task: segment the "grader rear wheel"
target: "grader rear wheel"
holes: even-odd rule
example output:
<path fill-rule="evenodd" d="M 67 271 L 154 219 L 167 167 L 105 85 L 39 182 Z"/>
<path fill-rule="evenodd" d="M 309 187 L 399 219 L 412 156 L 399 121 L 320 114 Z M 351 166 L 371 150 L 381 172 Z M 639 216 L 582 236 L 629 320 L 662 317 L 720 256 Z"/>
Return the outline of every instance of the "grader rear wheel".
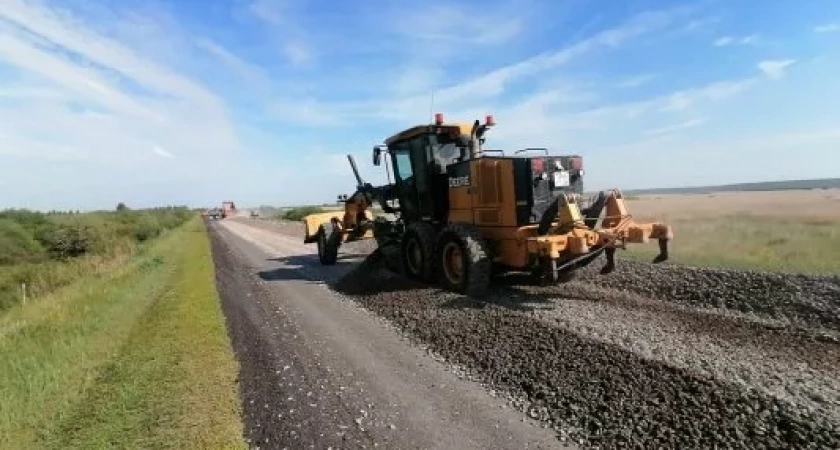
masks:
<path fill-rule="evenodd" d="M 433 227 L 429 224 L 421 222 L 417 222 L 410 225 L 406 231 L 403 240 L 402 250 L 403 264 L 406 274 L 412 278 L 427 282 L 432 281 L 434 273 L 434 253 L 435 233 Z"/>
<path fill-rule="evenodd" d="M 459 243 L 452 241 L 445 243 L 442 252 L 442 258 L 443 274 L 447 279 L 448 282 L 453 285 L 460 285 L 463 283 L 464 271 L 463 263 L 464 256 Z"/>
<path fill-rule="evenodd" d="M 447 289 L 473 297 L 483 297 L 489 293 L 490 276 L 492 272 L 492 262 L 485 242 L 481 237 L 476 229 L 468 226 L 453 225 L 446 228 L 441 234 L 437 246 L 436 259 L 440 269 L 440 282 Z"/>

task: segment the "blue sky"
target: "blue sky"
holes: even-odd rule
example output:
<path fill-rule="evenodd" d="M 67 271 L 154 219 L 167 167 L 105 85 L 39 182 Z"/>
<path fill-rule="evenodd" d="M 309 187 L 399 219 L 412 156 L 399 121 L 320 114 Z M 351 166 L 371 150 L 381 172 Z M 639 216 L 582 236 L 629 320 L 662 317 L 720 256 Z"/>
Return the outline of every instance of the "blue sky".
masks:
<path fill-rule="evenodd" d="M 488 135 L 488 147 L 512 150 L 533 146 L 583 154 L 588 188 L 644 188 L 840 176 L 840 3 L 824 1 L 697 2 L 520 0 L 468 2 L 375 0 L 354 2 L 315 0 L 146 1 L 142 0 L 60 1 L 3 0 L 0 10 L 0 207 L 78 209 L 111 208 L 121 201 L 136 207 L 167 204 L 214 205 L 230 198 L 244 205 L 322 202 L 352 191 L 355 184 L 344 155 L 354 154 L 366 179 L 382 183 L 385 173 L 369 164 L 371 147 L 399 129 L 430 121 L 430 109 L 467 122 L 494 113 L 498 124 Z"/>

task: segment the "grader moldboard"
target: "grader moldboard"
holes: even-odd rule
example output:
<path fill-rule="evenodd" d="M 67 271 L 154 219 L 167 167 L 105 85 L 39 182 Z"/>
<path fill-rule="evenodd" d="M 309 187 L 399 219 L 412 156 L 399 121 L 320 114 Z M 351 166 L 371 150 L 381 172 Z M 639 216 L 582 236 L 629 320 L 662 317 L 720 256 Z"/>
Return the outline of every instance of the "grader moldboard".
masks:
<path fill-rule="evenodd" d="M 486 131 L 496 123 L 489 114 L 483 124 L 445 123 L 442 114 L 437 113 L 433 124 L 418 125 L 397 133 L 373 149 L 373 164 L 379 166 L 387 154 L 386 169 L 390 183 L 376 187 L 362 181 L 352 154 L 348 158 L 358 185 L 354 194 L 339 196 L 345 211 L 312 214 L 303 219 L 306 230 L 305 243 L 317 242 L 319 259 L 323 265 L 336 264 L 340 244 L 362 239 L 376 239 L 378 247 L 367 259 L 397 261 L 397 270 L 422 282 L 438 283 L 446 289 L 475 297 L 487 294 L 492 275 L 509 272 L 528 272 L 542 283 L 562 282 L 604 253 L 606 262 L 600 273 L 608 275 L 615 267 L 614 255 L 617 248 L 626 248 L 626 244 L 657 240 L 660 252 L 653 262 L 658 263 L 668 259 L 668 243 L 674 236 L 670 226 L 657 223 L 637 223 L 630 217 L 620 190 L 601 191 L 584 209 L 578 204 L 583 192 L 582 158 L 578 155 L 552 156 L 546 149 L 522 149 L 509 156 L 498 150 L 483 149 Z M 374 215 L 371 209 L 377 202 L 384 214 Z"/>

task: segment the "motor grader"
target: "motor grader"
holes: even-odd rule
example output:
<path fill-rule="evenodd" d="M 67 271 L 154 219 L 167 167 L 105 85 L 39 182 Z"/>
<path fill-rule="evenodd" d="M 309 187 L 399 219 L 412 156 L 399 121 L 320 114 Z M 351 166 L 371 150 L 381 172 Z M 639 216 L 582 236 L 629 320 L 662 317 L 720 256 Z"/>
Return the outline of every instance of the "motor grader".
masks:
<path fill-rule="evenodd" d="M 363 181 L 351 154 L 348 159 L 357 181 L 357 190 L 351 195 L 338 196 L 344 211 L 313 214 L 305 217 L 305 243 L 317 242 L 320 263 L 327 265 L 335 264 L 341 243 L 362 239 L 376 239 L 378 247 L 371 257 L 379 257 L 383 251 L 395 255 L 403 272 L 411 278 L 442 285 L 446 289 L 476 297 L 486 294 L 493 275 L 509 272 L 527 272 L 543 283 L 560 283 L 604 253 L 606 262 L 600 272 L 607 275 L 615 268 L 614 251 L 629 244 L 657 240 L 660 252 L 653 263 L 668 260 L 668 244 L 674 235 L 671 226 L 658 223 L 637 223 L 629 214 L 622 193 L 617 189 L 602 192 L 584 207 L 580 204 L 583 191 L 583 164 L 580 155 L 552 155 L 544 149 L 523 149 L 506 156 L 503 151 L 484 149 L 485 134 L 496 122 L 489 114 L 483 123 L 445 123 L 442 114 L 436 114 L 434 123 L 411 127 L 386 139 L 385 144 L 373 147 L 373 165 L 380 166 L 384 160 L 389 184 L 375 187 Z M 383 212 L 374 214 L 372 209 L 377 203 Z"/>

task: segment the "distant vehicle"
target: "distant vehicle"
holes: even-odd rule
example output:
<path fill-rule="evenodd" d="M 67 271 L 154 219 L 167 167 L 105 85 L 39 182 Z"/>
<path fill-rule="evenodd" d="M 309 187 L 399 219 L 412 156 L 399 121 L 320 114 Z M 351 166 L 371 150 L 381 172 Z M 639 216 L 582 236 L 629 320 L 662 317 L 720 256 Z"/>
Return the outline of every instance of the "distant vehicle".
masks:
<path fill-rule="evenodd" d="M 255 219 L 259 217 L 259 212 L 256 210 L 252 210 L 250 214 L 251 218 L 253 218 Z"/>
<path fill-rule="evenodd" d="M 237 212 L 235 204 L 233 201 L 223 201 L 222 206 L 221 217 L 224 218 L 236 214 Z"/>
<path fill-rule="evenodd" d="M 208 209 L 207 216 L 212 220 L 217 220 L 221 217 L 222 213 L 220 209 L 218 208 L 213 208 L 209 210 Z"/>

